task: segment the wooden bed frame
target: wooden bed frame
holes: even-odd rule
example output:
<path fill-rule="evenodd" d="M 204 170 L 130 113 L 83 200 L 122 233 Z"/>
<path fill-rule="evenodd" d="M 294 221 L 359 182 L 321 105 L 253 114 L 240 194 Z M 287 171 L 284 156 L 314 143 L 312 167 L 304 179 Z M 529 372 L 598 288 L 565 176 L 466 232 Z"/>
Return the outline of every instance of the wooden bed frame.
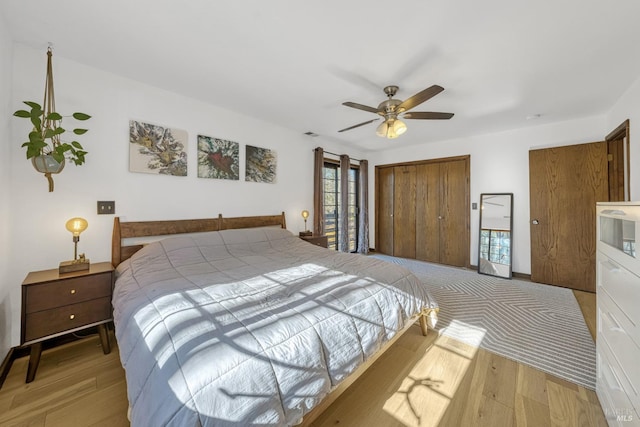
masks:
<path fill-rule="evenodd" d="M 219 214 L 217 218 L 182 220 L 152 221 L 122 222 L 119 217 L 115 217 L 112 238 L 112 263 L 114 268 L 130 257 L 145 245 L 141 244 L 123 246 L 121 239 L 157 236 L 214 231 L 219 231 L 229 229 L 238 229 L 271 226 L 279 226 L 286 230 L 285 212 L 278 215 L 236 217 L 226 218 Z"/>
<path fill-rule="evenodd" d="M 143 247 L 143 244 L 123 245 L 123 239 L 158 236 L 167 236 L 179 234 L 250 228 L 269 226 L 279 226 L 286 230 L 285 212 L 278 215 L 236 217 L 226 218 L 219 214 L 217 218 L 184 220 L 150 221 L 122 222 L 119 217 L 115 217 L 112 239 L 112 263 L 115 268 Z M 308 426 L 325 410 L 407 331 L 419 320 L 420 327 L 423 335 L 427 335 L 428 329 L 427 318 L 433 310 L 438 312 L 438 308 L 424 310 L 413 319 L 375 354 L 365 362 L 325 397 L 323 401 L 306 415 L 300 425 Z"/>

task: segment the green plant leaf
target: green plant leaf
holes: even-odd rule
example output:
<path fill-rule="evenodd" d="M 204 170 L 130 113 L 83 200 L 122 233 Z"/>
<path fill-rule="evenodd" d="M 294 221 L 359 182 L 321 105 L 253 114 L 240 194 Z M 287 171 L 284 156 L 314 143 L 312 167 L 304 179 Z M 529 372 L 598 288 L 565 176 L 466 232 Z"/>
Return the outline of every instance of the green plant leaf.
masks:
<path fill-rule="evenodd" d="M 58 127 L 54 129 L 54 135 L 59 135 L 65 132 L 65 129 L 60 127 Z"/>
<path fill-rule="evenodd" d="M 44 143 L 42 136 L 39 132 L 34 130 L 35 131 L 30 132 L 29 135 L 29 139 L 31 143 L 40 142 Z"/>
<path fill-rule="evenodd" d="M 83 129 L 77 128 L 73 130 L 73 133 L 77 135 L 81 135 L 85 134 L 88 130 L 89 129 Z"/>
<path fill-rule="evenodd" d="M 23 103 L 31 107 L 33 111 L 34 110 L 42 110 L 42 107 L 38 103 L 30 101 L 23 101 Z"/>
<path fill-rule="evenodd" d="M 32 116 L 31 119 L 31 121 L 33 125 L 36 130 L 40 131 L 42 123 L 40 116 Z"/>
<path fill-rule="evenodd" d="M 62 120 L 62 116 L 59 113 L 55 112 L 51 112 L 50 114 L 46 116 L 46 119 L 56 121 Z"/>
<path fill-rule="evenodd" d="M 32 109 L 30 112 L 31 117 L 34 118 L 43 116 L 44 112 L 40 109 Z"/>
<path fill-rule="evenodd" d="M 46 129 L 45 133 L 44 138 L 52 138 L 55 134 L 54 130 L 52 129 Z"/>
<path fill-rule="evenodd" d="M 64 155 L 56 151 L 55 151 L 51 153 L 52 157 L 59 163 L 62 163 L 64 160 Z"/>
<path fill-rule="evenodd" d="M 71 143 L 74 147 L 79 149 L 83 149 L 83 148 L 80 143 L 76 141 L 72 141 Z"/>
<path fill-rule="evenodd" d="M 84 113 L 78 112 L 72 114 L 72 116 L 77 120 L 81 120 L 82 121 L 87 120 L 91 118 L 91 116 Z"/>
<path fill-rule="evenodd" d="M 31 115 L 28 111 L 24 110 L 17 110 L 13 115 L 17 117 L 26 118 L 30 118 L 31 116 Z"/>

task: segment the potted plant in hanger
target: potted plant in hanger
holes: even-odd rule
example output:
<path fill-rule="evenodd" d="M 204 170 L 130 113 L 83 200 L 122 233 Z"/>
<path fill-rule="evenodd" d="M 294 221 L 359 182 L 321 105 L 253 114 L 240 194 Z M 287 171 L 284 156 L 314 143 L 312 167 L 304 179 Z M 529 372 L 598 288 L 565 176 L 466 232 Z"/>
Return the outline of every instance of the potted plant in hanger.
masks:
<path fill-rule="evenodd" d="M 31 159 L 34 167 L 37 171 L 44 173 L 49 183 L 49 192 L 53 191 L 54 187 L 51 174 L 59 173 L 64 167 L 66 158 L 76 165 L 82 165 L 85 161 L 86 152 L 78 141 L 64 142 L 60 136 L 67 131 L 62 126 L 63 116 L 55 111 L 55 107 L 51 59 L 52 53 L 50 47 L 47 53 L 48 57 L 47 68 L 47 77 L 45 87 L 45 94 L 43 106 L 33 101 L 23 101 L 31 109 L 27 110 L 17 110 L 13 116 L 29 119 L 33 127 L 28 136 L 28 141 L 23 143 L 22 147 L 26 148 L 26 158 Z M 75 119 L 81 121 L 89 120 L 91 116 L 84 113 L 77 112 L 70 115 Z M 72 131 L 74 135 L 82 135 L 89 130 L 82 128 L 76 128 Z"/>

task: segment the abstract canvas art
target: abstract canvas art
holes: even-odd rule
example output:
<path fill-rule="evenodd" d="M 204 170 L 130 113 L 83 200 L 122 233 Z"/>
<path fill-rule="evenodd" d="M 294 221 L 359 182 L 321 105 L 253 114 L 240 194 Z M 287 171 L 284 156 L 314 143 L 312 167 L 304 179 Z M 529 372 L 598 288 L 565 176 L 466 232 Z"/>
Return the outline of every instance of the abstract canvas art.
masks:
<path fill-rule="evenodd" d="M 274 183 L 276 179 L 277 156 L 275 151 L 268 149 L 246 145 L 246 158 L 245 181 L 270 183 Z"/>
<path fill-rule="evenodd" d="M 239 144 L 235 142 L 211 137 L 202 135 L 198 135 L 198 177 L 207 178 L 235 180 L 239 180 Z"/>
<path fill-rule="evenodd" d="M 176 129 L 130 120 L 129 124 L 130 132 L 130 171 L 135 172 L 181 176 L 187 176 L 187 131 Z"/>

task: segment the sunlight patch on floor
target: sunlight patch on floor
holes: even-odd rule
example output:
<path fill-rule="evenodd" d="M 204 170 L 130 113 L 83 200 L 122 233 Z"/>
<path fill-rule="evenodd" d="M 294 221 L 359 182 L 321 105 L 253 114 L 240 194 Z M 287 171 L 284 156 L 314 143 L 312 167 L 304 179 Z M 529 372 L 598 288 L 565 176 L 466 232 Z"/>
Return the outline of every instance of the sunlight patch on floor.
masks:
<path fill-rule="evenodd" d="M 454 321 L 447 329 L 447 335 L 442 330 L 439 337 L 435 341 L 425 352 L 421 359 L 404 379 L 399 387 L 384 404 L 383 409 L 399 422 L 408 427 L 418 426 L 422 427 L 437 426 L 444 415 L 448 406 L 471 364 L 486 331 L 460 322 Z M 456 341 L 460 338 L 451 339 L 450 334 L 465 337 L 464 342 Z M 429 408 L 429 414 L 422 414 L 417 408 Z"/>

